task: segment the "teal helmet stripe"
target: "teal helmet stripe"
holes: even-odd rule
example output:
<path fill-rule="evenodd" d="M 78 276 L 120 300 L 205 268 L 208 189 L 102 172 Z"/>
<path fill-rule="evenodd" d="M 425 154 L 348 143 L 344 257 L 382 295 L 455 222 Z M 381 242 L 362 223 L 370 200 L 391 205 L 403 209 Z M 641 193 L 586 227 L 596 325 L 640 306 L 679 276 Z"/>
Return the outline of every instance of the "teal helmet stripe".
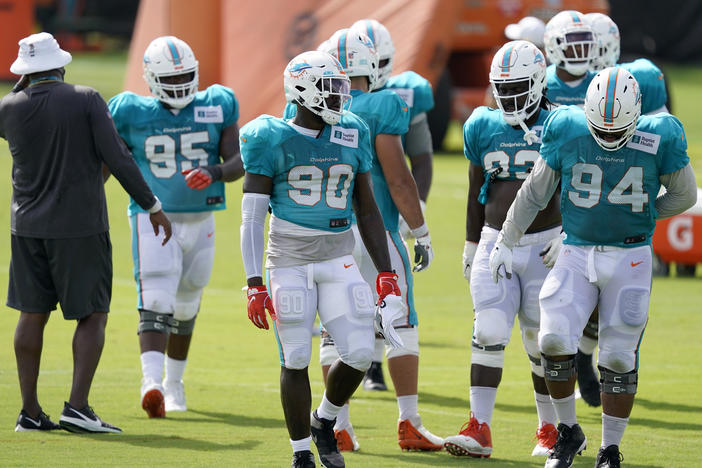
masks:
<path fill-rule="evenodd" d="M 374 33 L 373 29 L 372 24 L 370 21 L 366 21 L 366 25 L 367 35 L 371 40 L 375 45 L 375 40 Z"/>
<path fill-rule="evenodd" d="M 618 67 L 609 71 L 609 76 L 607 82 L 607 86 L 605 103 L 604 112 L 604 119 L 605 123 L 613 123 L 614 119 L 614 109 L 616 86 L 619 71 Z"/>
<path fill-rule="evenodd" d="M 514 46 L 510 46 L 510 47 L 506 49 L 503 56 L 502 65 L 502 71 L 503 73 L 507 73 L 509 72 L 510 64 L 510 60 Z"/>
<path fill-rule="evenodd" d="M 173 58 L 173 61 L 174 65 L 180 65 L 181 63 L 181 58 L 177 49 L 175 45 L 171 40 L 167 40 L 167 44 L 169 48 L 171 54 Z"/>
<path fill-rule="evenodd" d="M 346 55 L 347 53 L 346 46 L 347 36 L 347 32 L 343 32 L 340 36 L 338 41 L 337 48 L 337 52 L 339 61 L 343 69 L 346 70 L 347 66 L 347 59 Z"/>
<path fill-rule="evenodd" d="M 581 23 L 581 20 L 577 12 L 571 12 L 571 16 L 574 23 Z"/>

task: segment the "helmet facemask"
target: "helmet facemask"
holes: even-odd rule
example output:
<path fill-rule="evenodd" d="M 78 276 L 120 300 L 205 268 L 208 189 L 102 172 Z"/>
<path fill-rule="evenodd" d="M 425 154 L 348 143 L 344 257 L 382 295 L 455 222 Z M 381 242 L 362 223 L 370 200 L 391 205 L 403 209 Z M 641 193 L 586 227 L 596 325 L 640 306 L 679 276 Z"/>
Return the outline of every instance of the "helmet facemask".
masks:
<path fill-rule="evenodd" d="M 598 51 L 594 36 L 592 32 L 584 31 L 577 31 L 575 32 L 567 32 L 562 39 L 557 39 L 558 46 L 561 52 L 561 57 L 560 64 L 566 71 L 572 75 L 579 76 L 585 74 L 590 68 L 591 62 L 596 56 Z"/>

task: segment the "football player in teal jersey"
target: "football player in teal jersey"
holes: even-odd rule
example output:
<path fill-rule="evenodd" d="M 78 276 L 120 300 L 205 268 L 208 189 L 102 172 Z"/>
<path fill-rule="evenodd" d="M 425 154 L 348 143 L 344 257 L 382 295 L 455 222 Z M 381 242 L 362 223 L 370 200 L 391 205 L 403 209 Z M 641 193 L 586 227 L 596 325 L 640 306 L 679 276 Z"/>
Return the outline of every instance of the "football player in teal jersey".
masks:
<path fill-rule="evenodd" d="M 399 409 L 398 432 L 398 443 L 403 450 L 440 450 L 444 440 L 432 434 L 423 426 L 418 410 L 418 357 L 419 353 L 416 311 L 414 305 L 412 271 L 422 271 L 428 267 L 433 256 L 429 231 L 424 219 L 415 182 L 405 161 L 401 138 L 407 131 L 409 123 L 409 108 L 395 92 L 384 90 L 371 93 L 377 76 L 378 55 L 368 36 L 346 29 L 336 31 L 327 43 L 332 54 L 337 57 L 351 80 L 351 111 L 366 122 L 371 132 L 373 163 L 371 174 L 374 195 L 383 218 L 392 265 L 399 278 L 398 282 L 406 303 L 405 313 L 394 318 L 392 323 L 402 341 L 402 346 L 386 345 L 386 351 Z M 345 450 L 359 449 L 346 408 L 337 421 L 336 431 L 340 447 Z M 358 234 L 354 256 L 365 280 L 371 285 L 377 273 Z M 412 267 L 406 244 L 399 234 L 398 221 L 399 213 L 406 219 L 416 238 L 414 249 L 416 266 Z M 319 357 L 324 371 L 336 359 L 337 351 L 331 340 L 323 339 Z"/>
<path fill-rule="evenodd" d="M 584 15 L 577 11 L 567 10 L 557 14 L 547 23 L 544 35 L 544 40 L 546 55 L 550 63 L 547 69 L 547 97 L 551 103 L 559 105 L 583 105 L 585 94 L 589 84 L 596 72 L 590 70 L 590 65 L 596 54 L 596 44 L 592 28 L 585 20 Z"/>
<path fill-rule="evenodd" d="M 147 214 L 131 199 L 128 211 L 132 233 L 132 249 L 140 319 L 138 328 L 142 368 L 141 405 L 150 417 L 164 417 L 167 411 L 187 411 L 183 378 L 196 317 L 199 311 L 203 290 L 209 280 L 214 262 L 215 230 L 214 211 L 225 209 L 225 182 L 236 180 L 244 174 L 238 143 L 238 102 L 232 90 L 215 84 L 198 92 L 198 62 L 188 44 L 172 35 L 154 39 L 146 49 L 143 62 L 144 76 L 153 96 L 145 97 L 129 92 L 118 94 L 108 102 L 118 132 L 132 153 L 146 181 L 161 201 L 174 226 L 174 241 L 164 246 L 150 232 Z"/>
<path fill-rule="evenodd" d="M 404 305 L 390 260 L 382 220 L 371 189 L 373 155 L 368 125 L 354 114 L 344 110 L 344 105 L 350 98 L 348 77 L 337 60 L 326 52 L 310 51 L 298 55 L 287 66 L 284 73 L 285 99 L 296 107 L 295 116 L 289 120 L 263 115 L 245 125 L 241 133 L 241 151 L 246 171 L 242 204 L 241 249 L 248 287 L 248 316 L 257 327 L 267 329 L 266 310 L 273 320 L 279 348 L 281 368 L 280 386 L 282 403 L 293 452 L 292 467 L 314 467 L 314 458 L 310 450 L 311 440 L 315 442 L 322 465 L 326 467 L 345 467 L 344 459 L 337 447 L 334 430 L 337 415 L 358 386 L 371 362 L 374 336 L 374 297 L 352 254 L 355 241 L 351 227 L 353 210 L 359 231 L 375 266 L 374 285 L 378 295 L 378 310 L 381 317 L 402 312 Z M 310 414 L 311 396 L 308 372 L 316 314 L 334 341 L 339 354 L 326 375 L 326 390 L 319 407 Z M 271 213 L 266 262 L 268 288 L 263 284 L 264 222 L 270 206 Z"/>
<path fill-rule="evenodd" d="M 490 457 L 493 449 L 490 429 L 497 393 L 504 365 L 505 349 L 510 340 L 515 320 L 518 316 L 524 348 L 531 364 L 531 371 L 538 418 L 537 443 L 532 452 L 532 456 L 546 456 L 557 438 L 556 417 L 544 379 L 537 339 L 539 320 L 538 292 L 557 255 L 561 225 L 558 194 L 554 194 L 546 207 L 528 228 L 524 237 L 515 251 L 515 269 L 511 278 L 496 285 L 492 281 L 488 265 L 488 259 L 509 207 L 539 155 L 540 137 L 548 112 L 545 96 L 546 64 L 544 55 L 533 43 L 526 41 L 511 41 L 502 46 L 492 60 L 489 77 L 498 109 L 478 107 L 464 125 L 464 149 L 466 158 L 470 161 L 469 177 L 470 181 L 466 223 L 466 239 L 463 257 L 464 274 L 469 283 L 474 310 L 470 376 L 470 418 L 460 433 L 445 439 L 445 448 L 454 456 Z"/>
<path fill-rule="evenodd" d="M 577 421 L 574 394 L 576 368 L 575 357 L 581 335 L 594 308 L 599 308 L 598 367 L 601 373 L 602 439 L 595 467 L 619 466 L 621 455 L 619 448 L 633 405 L 638 381 L 639 347 L 647 321 L 652 275 L 651 241 L 656 220 L 679 214 L 695 204 L 697 193 L 694 172 L 690 166 L 684 129 L 679 120 L 668 113 L 640 117 L 641 95 L 635 78 L 622 67 L 602 69 L 591 82 L 586 95 L 584 111 L 574 106 L 563 106 L 553 111 L 545 122 L 540 155 L 530 176 L 522 186 L 508 212 L 488 262 L 495 282 L 512 271 L 513 249 L 540 209 L 548 203 L 560 182 L 561 210 L 565 235 L 561 251 L 540 292 L 541 324 L 538 339 L 548 387 L 559 420 L 558 439 L 546 463 L 546 468 L 571 467 L 575 455 L 586 447 L 586 438 Z M 658 196 L 662 184 L 666 189 L 665 194 Z"/>
<path fill-rule="evenodd" d="M 412 175 L 415 180 L 423 214 L 425 211 L 433 174 L 433 146 L 427 118 L 427 114 L 434 106 L 433 91 L 430 83 L 420 75 L 412 71 L 408 71 L 392 76 L 394 62 L 395 48 L 390 33 L 383 24 L 373 19 L 364 19 L 355 22 L 350 29 L 365 35 L 371 39 L 379 56 L 378 77 L 371 91 L 375 92 L 387 89 L 397 93 L 406 103 L 410 112 L 410 122 L 408 132 L 402 136 L 404 150 L 409 159 Z M 385 348 L 383 340 L 377 338 L 374 360 L 369 369 L 363 383 L 365 390 L 387 390 L 382 369 L 382 364 Z M 412 239 L 411 231 L 404 218 L 400 216 L 399 231 L 404 240 Z"/>

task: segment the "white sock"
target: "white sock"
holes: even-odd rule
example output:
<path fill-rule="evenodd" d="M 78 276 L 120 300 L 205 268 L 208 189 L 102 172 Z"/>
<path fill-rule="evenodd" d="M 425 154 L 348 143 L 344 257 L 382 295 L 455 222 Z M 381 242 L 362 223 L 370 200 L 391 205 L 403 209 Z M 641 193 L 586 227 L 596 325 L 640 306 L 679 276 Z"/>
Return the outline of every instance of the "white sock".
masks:
<path fill-rule="evenodd" d="M 534 393 L 537 411 L 537 415 L 539 419 L 539 428 L 550 423 L 557 427 L 557 421 L 558 421 L 556 413 L 550 397 L 548 394 L 541 394 L 535 391 Z"/>
<path fill-rule="evenodd" d="M 409 395 L 401 396 L 397 397 L 398 408 L 399 412 L 399 420 L 406 420 L 418 415 L 418 395 L 416 394 L 414 395 Z"/>
<path fill-rule="evenodd" d="M 374 354 L 373 361 L 382 363 L 385 353 L 385 346 L 384 339 L 380 338 L 376 338 L 374 345 Z"/>
<path fill-rule="evenodd" d="M 352 423 L 350 423 L 349 404 L 347 403 L 342 406 L 339 412 L 336 417 L 336 422 L 333 430 L 340 430 L 344 429 Z"/>
<path fill-rule="evenodd" d="M 557 416 L 560 423 L 564 424 L 569 427 L 571 427 L 575 424 L 577 424 L 576 409 L 574 393 L 565 398 L 557 399 L 550 397 Z"/>
<path fill-rule="evenodd" d="M 183 378 L 187 360 L 176 360 L 171 358 L 167 356 L 165 366 L 165 380 L 172 381 L 180 382 Z"/>
<path fill-rule="evenodd" d="M 619 446 L 623 437 L 629 418 L 621 418 L 612 416 L 602 413 L 602 440 L 601 447 L 605 448 L 611 445 Z"/>
<path fill-rule="evenodd" d="M 145 380 L 150 380 L 160 384 L 163 377 L 164 361 L 164 353 L 156 351 L 148 351 L 141 354 L 140 358 L 142 367 L 142 373 Z"/>
<path fill-rule="evenodd" d="M 485 422 L 490 426 L 496 400 L 497 388 L 493 387 L 488 387 L 470 386 L 470 408 L 473 415 L 478 421 L 480 424 Z"/>
<path fill-rule="evenodd" d="M 291 445 L 294 452 L 309 451 L 311 446 L 311 436 L 305 437 L 307 438 L 296 440 L 290 440 Z"/>
<path fill-rule="evenodd" d="M 317 409 L 317 416 L 324 419 L 330 420 L 334 420 L 337 416 L 341 410 L 343 406 L 337 406 L 331 403 L 327 398 L 325 393 L 319 406 Z"/>
<path fill-rule="evenodd" d="M 592 355 L 597 347 L 598 340 L 582 335 L 578 347 L 581 352 L 585 354 Z"/>

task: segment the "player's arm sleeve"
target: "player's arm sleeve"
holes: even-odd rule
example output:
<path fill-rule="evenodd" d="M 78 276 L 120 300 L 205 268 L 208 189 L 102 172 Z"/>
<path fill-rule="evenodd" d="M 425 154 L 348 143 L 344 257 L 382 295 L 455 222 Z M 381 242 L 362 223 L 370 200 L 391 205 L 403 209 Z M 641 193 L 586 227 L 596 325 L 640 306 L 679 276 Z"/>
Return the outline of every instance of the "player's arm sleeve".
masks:
<path fill-rule="evenodd" d="M 533 221 L 539 211 L 546 207 L 557 187 L 560 179 L 560 173 L 552 169 L 543 158 L 538 158 L 532 171 L 520 188 L 508 212 L 501 231 L 502 241 L 510 248 L 516 244 Z"/>
<path fill-rule="evenodd" d="M 425 113 L 421 113 L 414 117 L 410 123 L 408 132 L 405 139 L 405 152 L 410 158 L 425 154 L 433 154 L 433 150 L 432 139 L 428 123 L 427 114 Z"/>
<path fill-rule="evenodd" d="M 660 175 L 659 179 L 662 185 L 666 188 L 666 192 L 655 199 L 655 207 L 659 219 L 670 217 L 679 214 L 692 207 L 697 202 L 697 186 L 694 171 L 689 163 L 685 167 L 672 173 Z"/>
<path fill-rule="evenodd" d="M 242 200 L 242 223 L 240 229 L 240 234 L 241 238 L 240 245 L 245 273 L 247 279 L 254 277 L 262 277 L 262 271 L 264 248 L 264 230 L 265 220 L 268 210 L 270 195 L 258 193 L 244 193 Z"/>
<path fill-rule="evenodd" d="M 115 128 L 111 115 L 103 99 L 97 92 L 92 92 L 88 99 L 88 113 L 92 128 L 93 145 L 98 155 L 125 190 L 135 201 L 139 206 L 147 211 L 157 203 L 155 196 L 145 181 L 133 157 Z"/>

